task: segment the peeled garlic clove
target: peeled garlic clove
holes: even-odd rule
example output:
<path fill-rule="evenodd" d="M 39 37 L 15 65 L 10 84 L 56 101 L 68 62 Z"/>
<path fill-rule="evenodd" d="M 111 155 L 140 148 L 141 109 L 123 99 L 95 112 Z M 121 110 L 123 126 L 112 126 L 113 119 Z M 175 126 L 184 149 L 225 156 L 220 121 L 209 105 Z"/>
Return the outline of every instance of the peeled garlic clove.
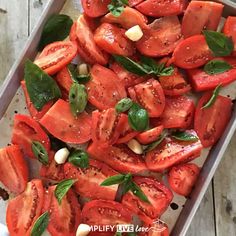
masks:
<path fill-rule="evenodd" d="M 131 139 L 127 144 L 127 145 L 133 152 L 137 154 L 141 154 L 143 153 L 143 149 L 141 145 L 137 140 L 133 139 Z"/>
<path fill-rule="evenodd" d="M 90 230 L 90 226 L 86 224 L 80 224 L 77 229 L 76 234 L 76 236 L 87 236 L 89 234 Z"/>
<path fill-rule="evenodd" d="M 128 38 L 132 41 L 137 41 L 141 39 L 143 35 L 142 29 L 141 29 L 139 25 L 136 25 L 128 29 L 125 33 L 125 34 L 127 37 Z"/>
<path fill-rule="evenodd" d="M 66 161 L 70 153 L 68 149 L 67 148 L 63 148 L 61 149 L 60 149 L 55 153 L 54 158 L 55 162 L 58 164 L 64 164 Z"/>
<path fill-rule="evenodd" d="M 79 75 L 87 75 L 89 72 L 88 65 L 84 63 L 79 65 L 78 64 L 78 69 Z"/>

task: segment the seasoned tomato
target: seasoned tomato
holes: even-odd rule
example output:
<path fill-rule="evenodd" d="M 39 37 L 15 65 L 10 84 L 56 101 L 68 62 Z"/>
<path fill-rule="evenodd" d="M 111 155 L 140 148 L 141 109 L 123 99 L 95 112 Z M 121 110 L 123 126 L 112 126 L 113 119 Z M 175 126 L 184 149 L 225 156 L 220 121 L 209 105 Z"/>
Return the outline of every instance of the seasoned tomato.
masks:
<path fill-rule="evenodd" d="M 11 236 L 20 236 L 18 235 L 30 236 L 32 228 L 35 222 L 41 214 L 42 208 L 43 207 L 44 193 L 43 185 L 41 180 L 33 180 L 27 184 L 26 190 L 15 198 L 10 200 L 7 207 L 6 217 L 6 221 L 9 232 Z"/>
<path fill-rule="evenodd" d="M 194 142 L 186 141 L 179 141 L 173 138 L 169 137 L 167 137 L 164 141 L 153 150 L 147 153 L 145 159 L 147 166 L 149 169 L 154 171 L 161 172 L 168 169 L 174 165 L 181 163 L 190 161 L 200 156 L 202 148 L 202 144 L 201 144 L 200 140 Z M 193 131 L 191 130 L 187 132 L 190 132 L 195 135 L 197 134 Z"/>
<path fill-rule="evenodd" d="M 40 121 L 41 125 L 45 127 L 48 131 L 51 134 L 64 142 L 80 144 L 89 141 L 91 138 L 91 130 L 92 120 L 90 115 L 85 112 L 78 115 L 78 117 L 74 117 L 71 112 L 69 103 L 60 99 L 52 106 L 52 107 L 44 116 Z"/>
<path fill-rule="evenodd" d="M 82 0 L 82 6 L 86 15 L 88 15 L 90 17 L 98 17 L 104 15 L 108 12 L 108 4 L 110 4 L 111 0 Z"/>
<path fill-rule="evenodd" d="M 62 69 L 64 67 L 71 62 L 72 59 L 76 56 L 77 50 L 77 46 L 75 42 L 67 41 L 59 41 L 50 44 L 45 47 L 39 56 L 35 61 L 34 63 L 37 65 L 47 73 L 50 75 L 52 75 L 56 73 Z"/>
<path fill-rule="evenodd" d="M 76 30 L 77 26 L 75 21 L 71 27 L 70 31 L 69 36 L 70 41 L 76 41 L 77 39 Z"/>
<path fill-rule="evenodd" d="M 199 174 L 200 170 L 200 168 L 196 165 L 192 163 L 187 163 L 185 164 L 184 164 L 172 167 L 168 175 L 168 181 L 170 185 L 172 190 L 178 194 L 186 197 L 191 193 L 193 186 L 194 186 Z"/>
<path fill-rule="evenodd" d="M 64 165 L 64 169 L 65 177 L 68 178 L 73 178 L 77 179 L 77 181 L 74 185 L 76 192 L 82 196 L 85 197 L 93 199 L 101 199 L 114 200 L 115 198 L 118 187 L 118 185 L 114 185 L 106 187 L 100 186 L 101 183 L 107 178 L 117 174 L 119 173 L 115 171 L 104 163 L 94 160 L 90 159 L 89 163 L 89 167 L 84 169 L 77 167 L 70 163 L 69 162 Z"/>
<path fill-rule="evenodd" d="M 145 0 L 128 0 L 128 3 L 130 7 L 133 7 L 144 1 Z"/>
<path fill-rule="evenodd" d="M 228 36 L 232 37 L 232 39 L 234 43 L 234 52 L 233 54 L 235 57 L 236 53 L 236 17 L 230 16 L 228 16 L 225 23 L 223 30 L 223 33 Z"/>
<path fill-rule="evenodd" d="M 101 110 L 107 109 L 115 106 L 117 102 L 126 97 L 127 96 L 126 91 L 123 84 L 119 83 L 119 80 L 116 74 L 111 70 L 102 66 L 98 65 L 94 65 L 90 71 L 91 75 L 91 79 L 86 85 L 87 90 L 88 94 L 88 99 L 90 103 L 96 107 Z"/>
<path fill-rule="evenodd" d="M 11 140 L 13 144 L 16 144 L 20 146 L 23 151 L 25 156 L 32 158 L 36 158 L 35 157 L 32 150 L 32 143 L 33 141 L 37 141 L 41 143 L 45 148 L 48 152 L 50 149 L 50 141 L 47 135 L 43 129 L 41 127 L 37 121 L 36 121 L 32 118 L 26 115 L 24 115 L 16 114 L 14 120 L 14 125 L 13 129 L 12 138 Z"/>
<path fill-rule="evenodd" d="M 149 25 L 150 29 L 144 30 L 144 35 L 136 44 L 137 48 L 140 52 L 142 54 L 153 57 L 158 57 L 167 55 L 173 52 L 176 46 L 182 41 L 181 26 L 179 20 L 177 16 L 167 16 L 169 17 L 165 17 L 158 19 L 156 19 L 153 23 Z"/>
<path fill-rule="evenodd" d="M 169 232 L 168 227 L 166 223 L 159 219 L 155 220 L 156 221 L 149 223 L 151 224 L 144 224 L 143 227 L 148 227 L 150 230 L 147 232 L 143 233 L 139 233 L 138 236 L 169 236 Z"/>
<path fill-rule="evenodd" d="M 125 56 L 131 56 L 135 53 L 135 48 L 133 42 L 128 39 L 125 35 L 125 30 L 116 26 L 112 24 L 106 23 L 102 23 L 96 30 L 94 35 L 94 39 L 97 45 L 105 51 L 111 54 L 115 54 Z"/>
<path fill-rule="evenodd" d="M 150 117 L 159 117 L 163 113 L 165 105 L 165 98 L 163 90 L 160 84 L 157 80 L 151 79 L 147 81 L 139 84 L 129 88 L 128 90 L 131 98 L 138 103 L 147 110 Z"/>
<path fill-rule="evenodd" d="M 196 108 L 194 123 L 194 128 L 196 131 L 204 147 L 209 147 L 215 144 L 219 139 L 222 135 L 230 119 L 232 111 L 232 102 L 229 98 L 221 96 L 217 96 L 216 100 L 213 105 L 208 108 L 202 109 L 202 108 L 210 99 L 212 95 L 212 92 L 207 92 L 200 99 Z"/>

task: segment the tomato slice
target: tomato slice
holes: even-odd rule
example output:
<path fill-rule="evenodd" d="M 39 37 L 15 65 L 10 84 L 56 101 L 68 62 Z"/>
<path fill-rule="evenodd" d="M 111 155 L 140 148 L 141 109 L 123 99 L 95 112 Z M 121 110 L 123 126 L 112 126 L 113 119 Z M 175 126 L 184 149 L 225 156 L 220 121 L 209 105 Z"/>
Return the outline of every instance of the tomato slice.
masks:
<path fill-rule="evenodd" d="M 43 208 L 43 212 L 44 212 L 48 211 L 50 214 L 50 218 L 49 223 L 47 229 L 49 233 L 53 236 L 74 236 L 76 232 L 77 228 L 80 223 L 81 219 L 81 214 L 80 205 L 78 201 L 78 199 L 75 193 L 71 190 L 70 189 L 67 193 L 63 198 L 61 204 L 59 204 L 54 194 L 56 186 L 52 186 L 47 189 L 45 195 Z"/>
<path fill-rule="evenodd" d="M 76 41 L 77 39 L 76 30 L 77 26 L 75 21 L 71 27 L 69 37 L 70 41 Z"/>
<path fill-rule="evenodd" d="M 62 69 L 64 67 L 71 62 L 72 59 L 76 56 L 77 50 L 77 46 L 75 42 L 67 41 L 59 41 L 50 44 L 45 47 L 39 56 L 35 61 L 34 63 L 37 65 L 47 73 L 50 75 L 52 75 L 56 73 Z"/>
<path fill-rule="evenodd" d="M 126 145 L 122 144 L 106 147 L 108 148 L 102 148 L 95 143 L 91 143 L 93 144 L 90 144 L 87 150 L 91 157 L 93 158 L 104 162 L 116 170 L 123 173 L 130 173 L 135 174 L 147 170 L 147 168 L 143 159 L 141 155 L 136 154 L 129 149 Z"/>
<path fill-rule="evenodd" d="M 168 175 L 168 181 L 170 185 L 172 190 L 178 194 L 187 197 L 191 193 L 193 186 L 194 186 L 200 172 L 200 168 L 195 164 L 191 163 L 188 163 L 184 164 L 172 167 Z"/>
<path fill-rule="evenodd" d="M 125 30 L 114 25 L 107 23 L 102 23 L 96 30 L 94 35 L 94 39 L 97 45 L 105 51 L 111 54 L 115 54 L 125 56 L 131 56 L 135 53 L 135 48 L 133 42 L 128 39 L 125 35 Z"/>
<path fill-rule="evenodd" d="M 164 110 L 165 104 L 165 98 L 163 90 L 160 84 L 157 80 L 151 79 L 147 81 L 139 84 L 129 88 L 128 91 L 131 98 L 138 103 L 147 110 L 150 117 L 160 117 Z"/>
<path fill-rule="evenodd" d="M 133 7 L 144 1 L 145 0 L 128 0 L 129 6 L 132 7 Z"/>
<path fill-rule="evenodd" d="M 169 137 L 167 137 L 162 143 L 153 150 L 147 153 L 145 158 L 146 164 L 149 169 L 154 171 L 161 172 L 168 169 L 174 165 L 190 161 L 200 156 L 202 148 L 202 144 L 201 144 L 200 140 L 199 140 L 195 142 L 183 141 L 179 141 L 173 138 Z M 197 134 L 192 130 L 191 130 L 187 132 L 189 132 L 195 135 Z"/>
<path fill-rule="evenodd" d="M 24 159 L 23 154 L 21 151 L 19 146 L 15 145 L 13 145 L 0 149 L 0 180 L 4 185 L 7 189 L 16 194 L 18 194 L 24 191 L 26 187 L 28 179 L 29 174 L 27 165 Z"/>
<path fill-rule="evenodd" d="M 108 4 L 110 4 L 111 0 L 82 0 L 82 6 L 86 15 L 88 15 L 90 17 L 98 17 L 104 15 L 108 12 Z"/>
<path fill-rule="evenodd" d="M 232 111 L 232 102 L 229 98 L 221 96 L 217 96 L 216 100 L 212 106 L 208 108 L 202 109 L 203 106 L 208 102 L 212 95 L 212 92 L 207 92 L 200 99 L 196 108 L 194 124 L 194 128 L 196 131 L 204 147 L 209 147 L 215 144 L 219 139 L 222 135 L 230 119 Z"/>
<path fill-rule="evenodd" d="M 85 112 L 78 115 L 78 117 L 74 117 L 71 112 L 69 103 L 61 99 L 59 99 L 50 109 L 44 116 L 40 121 L 41 125 L 45 127 L 48 131 L 52 135 L 66 143 L 72 143 L 81 144 L 86 142 L 91 139 L 91 130 L 92 120 L 90 115 Z M 63 110 L 63 115 L 62 113 Z"/>
<path fill-rule="evenodd" d="M 191 1 L 188 6 L 184 14 L 184 16 L 182 22 L 182 32 L 185 38 L 195 35 L 201 34 L 203 29 L 204 30 L 211 30 L 216 31 L 220 21 L 223 9 L 224 6 L 222 4 L 208 1 Z"/>
<path fill-rule="evenodd" d="M 76 167 L 70 163 L 66 163 L 64 166 L 64 171 L 66 179 L 67 178 L 75 178 L 78 180 L 77 181 L 74 185 L 76 192 L 82 196 L 85 197 L 92 199 L 101 199 L 114 200 L 115 198 L 118 187 L 118 185 L 114 185 L 106 187 L 100 186 L 100 184 L 106 179 L 114 175 L 117 175 L 118 173 L 110 167 L 103 163 L 95 160 L 90 159 L 89 163 L 89 167 L 84 169 L 77 167 L 79 168 Z"/>
<path fill-rule="evenodd" d="M 156 57 L 164 56 L 169 54 L 173 52 L 176 46 L 182 41 L 181 26 L 179 20 L 177 16 L 167 16 L 169 17 L 164 17 L 156 20 L 151 24 L 149 25 L 151 29 L 144 30 L 144 35 L 136 44 L 137 49 L 139 50 L 141 54 L 143 54 L 147 56 Z"/>
<path fill-rule="evenodd" d="M 212 52 L 210 50 L 203 35 L 194 35 L 184 40 L 180 43 L 178 45 L 173 52 L 172 61 L 174 64 L 181 68 L 187 69 L 191 69 L 199 67 L 205 64 L 213 58 Z"/>
<path fill-rule="evenodd" d="M 161 117 L 162 123 L 165 128 L 178 128 L 185 129 L 190 127 L 193 121 L 195 106 L 193 100 L 187 97 L 183 96 L 179 96 L 177 97 L 166 97 L 166 105 L 163 113 Z"/>
<path fill-rule="evenodd" d="M 119 80 L 116 74 L 111 70 L 102 66 L 98 65 L 94 65 L 90 71 L 91 75 L 91 79 L 86 85 L 87 90 L 88 94 L 88 99 L 90 103 L 96 107 L 101 110 L 107 109 L 115 106 L 117 102 L 126 97 L 127 96 L 126 91 L 123 84 L 119 83 Z"/>
<path fill-rule="evenodd" d="M 231 37 L 232 37 L 232 39 L 234 43 L 234 52 L 233 54 L 235 57 L 236 53 L 236 17 L 230 16 L 228 16 L 225 23 L 223 30 L 223 33 L 228 36 Z"/>
<path fill-rule="evenodd" d="M 6 217 L 6 221 L 10 236 L 17 236 L 21 235 L 30 236 L 32 228 L 35 222 L 41 214 L 41 211 L 43 206 L 44 192 L 43 186 L 41 180 L 33 180 L 30 182 L 28 182 L 26 190 L 15 198 L 11 199 L 8 204 L 7 208 Z"/>
<path fill-rule="evenodd" d="M 23 151 L 24 155 L 31 158 L 35 158 L 35 157 L 32 150 L 32 143 L 33 141 L 37 141 L 41 143 L 45 148 L 48 152 L 50 149 L 50 141 L 47 135 L 43 129 L 41 127 L 38 122 L 34 120 L 34 119 L 26 115 L 17 114 L 14 118 L 14 124 L 11 142 L 14 144 L 19 145 Z"/>

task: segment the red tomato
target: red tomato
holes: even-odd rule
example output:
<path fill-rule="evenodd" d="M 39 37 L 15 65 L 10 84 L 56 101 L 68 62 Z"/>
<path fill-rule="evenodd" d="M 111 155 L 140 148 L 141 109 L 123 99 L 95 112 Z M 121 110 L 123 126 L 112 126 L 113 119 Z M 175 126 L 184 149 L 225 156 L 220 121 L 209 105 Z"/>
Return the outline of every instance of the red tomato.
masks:
<path fill-rule="evenodd" d="M 158 219 L 153 222 L 152 223 L 143 225 L 143 227 L 148 227 L 146 228 L 151 229 L 147 232 L 143 233 L 139 233 L 138 236 L 169 236 L 169 232 L 168 227 L 166 223 L 159 219 Z"/>
<path fill-rule="evenodd" d="M 39 56 L 35 61 L 34 63 L 37 65 L 47 73 L 50 75 L 52 75 L 56 73 L 62 69 L 64 67 L 71 62 L 72 59 L 76 56 L 77 50 L 77 46 L 75 42 L 67 41 L 59 41 L 50 44 L 45 47 Z"/>
<path fill-rule="evenodd" d="M 30 182 L 28 182 L 26 190 L 15 198 L 11 199 L 8 204 L 7 208 L 6 217 L 6 221 L 10 236 L 20 236 L 18 235 L 30 236 L 32 228 L 35 222 L 41 214 L 41 211 L 43 206 L 44 192 L 43 186 L 41 180 L 33 180 Z"/>
<path fill-rule="evenodd" d="M 191 69 L 199 67 L 205 64 L 213 58 L 212 52 L 210 50 L 203 35 L 196 35 L 188 38 L 184 40 L 180 43 L 178 45 L 175 49 L 172 58 L 172 62 L 179 67 L 186 69 Z"/>
<path fill-rule="evenodd" d="M 134 182 L 138 185 L 147 197 L 150 202 L 151 203 L 147 203 L 141 200 L 136 196 L 133 193 L 129 192 L 123 196 L 122 203 L 123 205 L 128 207 L 128 208 L 136 213 L 144 222 L 148 222 L 153 221 L 153 219 L 159 218 L 166 210 L 171 202 L 173 198 L 173 195 L 171 191 L 164 185 L 154 178 L 137 176 L 133 178 Z"/>
<path fill-rule="evenodd" d="M 144 35 L 136 44 L 137 48 L 140 52 L 142 54 L 153 57 L 158 57 L 167 55 L 173 52 L 176 46 L 182 41 L 181 26 L 179 20 L 177 16 L 171 16 L 167 17 L 164 17 L 156 20 L 151 24 L 149 25 L 150 27 L 151 28 L 144 31 Z"/>
<path fill-rule="evenodd" d="M 29 176 L 27 164 L 24 159 L 23 154 L 20 149 L 18 145 L 13 145 L 11 146 L 6 147 L 0 149 L 0 182 L 2 182 L 7 189 L 16 194 L 18 194 L 24 191 L 26 187 L 28 179 L 28 174 Z"/>
<path fill-rule="evenodd" d="M 180 195 L 188 197 L 191 192 L 193 187 L 194 186 L 200 172 L 200 168 L 196 165 L 192 163 L 188 163 L 184 164 L 172 167 L 168 175 L 168 181 L 173 191 Z"/>
<path fill-rule="evenodd" d="M 147 170 L 147 168 L 141 155 L 136 154 L 129 149 L 126 145 L 121 144 L 113 146 L 110 146 L 106 148 L 102 148 L 95 143 L 91 143 L 93 144 L 90 144 L 87 150 L 91 157 L 93 158 L 104 162 L 116 170 L 123 173 L 130 173 L 134 174 Z"/>
<path fill-rule="evenodd" d="M 207 1 L 191 1 L 188 6 L 184 14 L 184 16 L 182 22 L 182 32 L 185 38 L 195 35 L 201 34 L 203 30 L 208 29 L 206 30 L 211 30 L 216 31 L 220 21 L 224 5 L 218 3 Z"/>
<path fill-rule="evenodd" d="M 78 168 L 71 164 L 72 163 L 67 163 L 64 165 L 64 169 L 65 177 L 68 178 L 75 178 L 78 180 L 77 181 L 74 185 L 76 192 L 82 196 L 85 197 L 93 199 L 101 199 L 114 200 L 115 198 L 118 187 L 118 185 L 114 185 L 106 187 L 100 186 L 101 183 L 107 178 L 117 174 L 119 173 L 115 171 L 104 163 L 94 160 L 90 159 L 89 166 L 88 168 L 83 169 L 78 167 Z"/>
<path fill-rule="evenodd" d="M 196 131 L 204 147 L 209 147 L 215 144 L 219 139 L 222 135 L 230 119 L 232 111 L 232 103 L 231 99 L 222 96 L 218 96 L 215 102 L 211 107 L 203 109 L 202 108 L 209 100 L 211 98 L 212 94 L 211 92 L 207 92 L 200 99 L 196 108 L 194 124 L 194 128 Z"/>
<path fill-rule="evenodd" d="M 200 156 L 202 148 L 202 144 L 201 144 L 200 140 L 195 142 L 183 141 L 179 141 L 173 138 L 169 137 L 168 137 L 159 145 L 153 150 L 147 153 L 145 158 L 146 164 L 149 169 L 154 171 L 161 172 L 168 169 L 174 165 L 190 161 Z M 191 130 L 187 132 L 190 132 L 195 135 L 197 134 L 193 131 Z"/>
<path fill-rule="evenodd" d="M 82 0 L 82 6 L 86 15 L 88 15 L 90 17 L 98 17 L 104 15 L 108 12 L 108 4 L 110 4 L 111 0 Z"/>
<path fill-rule="evenodd" d="M 11 142 L 20 146 L 23 151 L 25 156 L 32 158 L 36 158 L 35 157 L 32 151 L 32 143 L 33 141 L 37 141 L 41 143 L 45 148 L 48 152 L 50 149 L 50 141 L 47 135 L 43 129 L 41 127 L 37 121 L 36 121 L 32 118 L 26 115 L 16 114 L 14 120 L 14 124 Z"/>
<path fill-rule="evenodd" d="M 143 132 L 139 134 L 135 137 L 140 143 L 144 144 L 148 144 L 153 142 L 156 141 L 162 132 L 164 128 L 164 126 L 162 125 L 155 127 Z"/>
<path fill-rule="evenodd" d="M 133 7 L 144 1 L 145 0 L 128 0 L 129 6 L 132 7 Z"/>
<path fill-rule="evenodd" d="M 223 33 L 228 36 L 232 37 L 232 39 L 234 43 L 234 52 L 233 54 L 235 57 L 236 53 L 236 17 L 230 16 L 228 16 L 225 23 L 223 30 Z"/>
<path fill-rule="evenodd" d="M 125 36 L 125 30 L 114 25 L 107 23 L 102 23 L 96 30 L 94 35 L 94 39 L 97 45 L 105 51 L 111 54 L 115 54 L 125 56 L 131 56 L 134 54 L 135 50 L 134 44 Z"/>
<path fill-rule="evenodd" d="M 76 41 L 77 39 L 76 30 L 77 26 L 75 21 L 71 27 L 69 37 L 70 41 Z"/>
<path fill-rule="evenodd" d="M 67 193 L 63 198 L 61 204 L 59 204 L 54 194 L 56 186 L 52 186 L 47 189 L 44 200 L 43 211 L 44 212 L 48 211 L 50 214 L 50 218 L 49 223 L 47 229 L 51 236 L 74 236 L 76 233 L 77 228 L 80 223 L 81 219 L 81 214 L 80 205 L 78 201 L 78 199 L 75 193 L 71 190 L 70 189 Z"/>
<path fill-rule="evenodd" d="M 101 110 L 107 109 L 115 106 L 117 102 L 126 97 L 127 95 L 123 84 L 119 83 L 119 80 L 116 74 L 111 70 L 102 66 L 98 65 L 94 65 L 90 71 L 91 75 L 91 79 L 86 85 L 87 90 L 88 94 L 88 99 L 90 103 L 96 107 Z"/>
<path fill-rule="evenodd" d="M 166 128 L 178 128 L 185 129 L 190 127 L 193 121 L 194 114 L 195 108 L 193 100 L 184 96 L 179 96 L 177 97 L 166 97 L 166 105 L 163 113 L 161 117 L 163 126 Z"/>
<path fill-rule="evenodd" d="M 48 131 L 52 135 L 66 143 L 72 143 L 81 144 L 86 142 L 91 139 L 91 129 L 92 121 L 91 116 L 84 112 L 78 115 L 78 117 L 74 117 L 71 112 L 69 103 L 63 100 L 59 99 L 52 107 L 44 116 L 40 121 L 41 125 L 45 127 Z"/>
<path fill-rule="evenodd" d="M 131 98 L 138 103 L 147 110 L 150 117 L 159 117 L 163 113 L 165 105 L 165 98 L 163 90 L 160 84 L 157 80 L 151 79 L 147 81 L 139 84 L 129 88 L 128 91 Z"/>

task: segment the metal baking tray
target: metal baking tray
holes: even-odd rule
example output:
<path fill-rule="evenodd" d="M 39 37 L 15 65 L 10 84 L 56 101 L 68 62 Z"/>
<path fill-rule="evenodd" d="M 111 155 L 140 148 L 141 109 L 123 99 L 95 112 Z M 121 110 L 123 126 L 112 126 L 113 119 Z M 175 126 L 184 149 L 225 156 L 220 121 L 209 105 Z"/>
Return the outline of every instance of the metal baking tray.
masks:
<path fill-rule="evenodd" d="M 18 59 L 13 66 L 10 71 L 0 90 L 0 135 L 1 133 L 0 145 L 5 145 L 9 139 L 7 138 L 10 134 L 11 124 L 11 120 L 14 113 L 14 109 L 18 108 L 18 111 L 25 112 L 25 105 L 22 100 L 23 96 L 22 91 L 19 90 L 20 82 L 23 77 L 23 66 L 26 59 L 28 58 L 33 60 L 37 53 L 37 47 L 43 26 L 47 19 L 54 13 L 60 12 L 63 8 L 64 4 L 69 5 L 67 8 L 72 10 L 75 18 L 79 16 L 79 11 L 81 8 L 80 0 L 49 0 L 41 17 L 38 23 L 33 30 L 28 40 L 24 49 Z M 185 206 L 176 213 L 168 211 L 167 216 L 163 218 L 169 223 L 168 219 L 174 218 L 171 223 L 171 236 L 183 236 L 185 235 L 192 220 L 208 187 L 215 172 L 232 137 L 236 129 L 236 103 L 234 103 L 234 108 L 232 116 L 227 128 L 219 141 L 210 151 L 205 153 L 204 160 L 200 161 L 203 166 L 199 177 L 195 187 L 190 197 L 186 201 L 180 200 Z M 236 3 L 226 0 L 221 1 L 217 1 L 225 4 L 224 17 L 231 15 L 236 15 Z M 0 223 L 4 223 L 3 218 L 5 214 L 5 205 L 0 203 Z M 70 12 L 63 12 L 70 15 Z M 175 196 L 177 200 L 178 202 L 178 197 Z"/>

